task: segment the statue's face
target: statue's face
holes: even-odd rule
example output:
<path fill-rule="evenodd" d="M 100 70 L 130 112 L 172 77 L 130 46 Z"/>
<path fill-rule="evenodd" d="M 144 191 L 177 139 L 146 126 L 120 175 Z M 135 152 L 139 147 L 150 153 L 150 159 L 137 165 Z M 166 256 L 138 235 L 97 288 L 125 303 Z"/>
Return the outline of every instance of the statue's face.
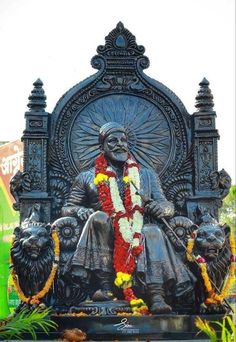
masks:
<path fill-rule="evenodd" d="M 122 132 L 117 131 L 119 132 L 113 132 L 106 137 L 103 143 L 102 149 L 103 149 L 105 157 L 113 162 L 125 162 L 128 158 L 128 145 L 127 136 Z"/>

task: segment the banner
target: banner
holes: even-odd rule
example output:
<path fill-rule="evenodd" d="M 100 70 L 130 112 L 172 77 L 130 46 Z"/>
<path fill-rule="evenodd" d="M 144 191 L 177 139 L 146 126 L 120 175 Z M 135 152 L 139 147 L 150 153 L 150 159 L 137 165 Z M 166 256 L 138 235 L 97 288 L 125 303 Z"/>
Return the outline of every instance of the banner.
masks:
<path fill-rule="evenodd" d="M 9 185 L 11 177 L 19 170 L 23 171 L 23 145 L 21 141 L 17 140 L 0 146 L 0 252 L 0 314 L 0 318 L 4 318 L 10 313 L 11 309 L 17 305 L 18 301 L 9 278 L 9 269 L 10 249 L 14 228 L 19 224 L 19 213 L 12 208 L 12 204 L 15 202 L 10 193 L 10 189 Z"/>

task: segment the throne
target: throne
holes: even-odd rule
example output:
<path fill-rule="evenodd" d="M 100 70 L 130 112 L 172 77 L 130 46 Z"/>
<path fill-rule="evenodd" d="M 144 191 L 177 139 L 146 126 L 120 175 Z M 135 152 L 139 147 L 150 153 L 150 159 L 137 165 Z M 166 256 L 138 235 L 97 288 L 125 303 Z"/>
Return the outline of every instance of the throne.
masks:
<path fill-rule="evenodd" d="M 58 101 L 52 113 L 45 112 L 46 98 L 41 79 L 35 82 L 28 104 L 29 110 L 25 113 L 26 125 L 22 139 L 24 146 L 24 170 L 22 174 L 15 207 L 19 208 L 21 222 L 28 218 L 35 207 L 40 208 L 40 221 L 56 225 L 59 235 L 61 249 L 59 270 L 62 270 L 65 264 L 74 253 L 81 229 L 77 221 L 71 218 L 61 218 L 61 209 L 68 196 L 75 177 L 82 171 L 91 167 L 99 153 L 98 133 L 100 128 L 105 122 L 114 121 L 122 124 L 127 130 L 130 151 L 138 163 L 148 168 L 154 169 L 159 176 L 166 198 L 174 203 L 176 212 L 171 222 L 174 229 L 175 235 L 167 229 L 167 233 L 178 253 L 184 252 L 176 239 L 176 234 L 184 243 L 191 232 L 191 223 L 200 224 L 202 211 L 207 212 L 217 219 L 219 208 L 230 187 L 230 178 L 224 170 L 218 171 L 217 160 L 217 142 L 219 136 L 215 126 L 216 113 L 213 109 L 214 103 L 208 81 L 204 78 L 200 83 L 200 88 L 196 97 L 196 112 L 189 114 L 180 99 L 164 85 L 146 75 L 143 70 L 149 67 L 149 60 L 144 54 L 145 50 L 143 46 L 137 44 L 134 36 L 119 22 L 105 39 L 105 45 L 98 46 L 96 55 L 91 60 L 92 67 L 99 71 L 68 90 Z M 65 311 L 75 303 L 83 302 L 85 295 L 74 285 L 67 286 L 66 281 L 59 271 L 55 283 L 53 296 L 55 305 Z M 184 216 L 187 220 L 181 221 Z"/>

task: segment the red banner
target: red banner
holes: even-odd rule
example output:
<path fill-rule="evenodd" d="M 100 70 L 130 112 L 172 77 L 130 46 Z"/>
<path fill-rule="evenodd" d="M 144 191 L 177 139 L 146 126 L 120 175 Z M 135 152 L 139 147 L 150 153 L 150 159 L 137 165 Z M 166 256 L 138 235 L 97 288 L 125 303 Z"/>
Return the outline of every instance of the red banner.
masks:
<path fill-rule="evenodd" d="M 4 187 L 12 201 L 13 202 L 14 200 L 10 194 L 9 185 L 10 180 L 15 173 L 19 170 L 23 171 L 23 143 L 19 140 L 15 140 L 17 141 L 10 142 L 0 146 L 0 178 L 1 178 L 4 185 Z"/>

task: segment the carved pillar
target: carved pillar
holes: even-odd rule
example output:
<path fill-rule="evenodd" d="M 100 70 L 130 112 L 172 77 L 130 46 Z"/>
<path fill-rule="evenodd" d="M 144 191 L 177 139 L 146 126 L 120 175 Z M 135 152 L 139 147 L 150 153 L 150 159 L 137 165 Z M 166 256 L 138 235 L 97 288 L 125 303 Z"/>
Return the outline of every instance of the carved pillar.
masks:
<path fill-rule="evenodd" d="M 216 204 L 219 197 L 217 192 L 213 189 L 211 176 L 213 172 L 218 171 L 217 158 L 217 141 L 219 138 L 219 134 L 215 127 L 216 112 L 212 110 L 214 106 L 213 100 L 213 96 L 209 87 L 209 82 L 204 78 L 200 83 L 200 88 L 196 97 L 196 105 L 197 111 L 193 115 L 193 134 L 194 156 L 194 163 L 195 167 L 194 170 L 194 195 L 188 204 L 189 211 L 196 216 L 196 207 L 199 206 L 206 208 L 210 213 L 216 217 L 218 216 L 218 209 Z M 191 215 L 193 220 L 197 218 Z"/>
<path fill-rule="evenodd" d="M 21 198 L 20 213 L 21 211 L 21 220 L 24 220 L 29 214 L 31 209 L 34 204 L 41 204 L 41 219 L 46 222 L 50 222 L 50 199 L 48 195 L 47 164 L 49 121 L 49 113 L 45 112 L 46 104 L 46 97 L 42 87 L 43 85 L 42 81 L 39 79 L 33 83 L 34 87 L 29 98 L 28 106 L 30 110 L 25 113 L 26 124 L 26 128 L 23 133 L 22 140 L 24 144 L 24 171 L 29 174 L 31 181 L 31 192 L 24 192 Z"/>

